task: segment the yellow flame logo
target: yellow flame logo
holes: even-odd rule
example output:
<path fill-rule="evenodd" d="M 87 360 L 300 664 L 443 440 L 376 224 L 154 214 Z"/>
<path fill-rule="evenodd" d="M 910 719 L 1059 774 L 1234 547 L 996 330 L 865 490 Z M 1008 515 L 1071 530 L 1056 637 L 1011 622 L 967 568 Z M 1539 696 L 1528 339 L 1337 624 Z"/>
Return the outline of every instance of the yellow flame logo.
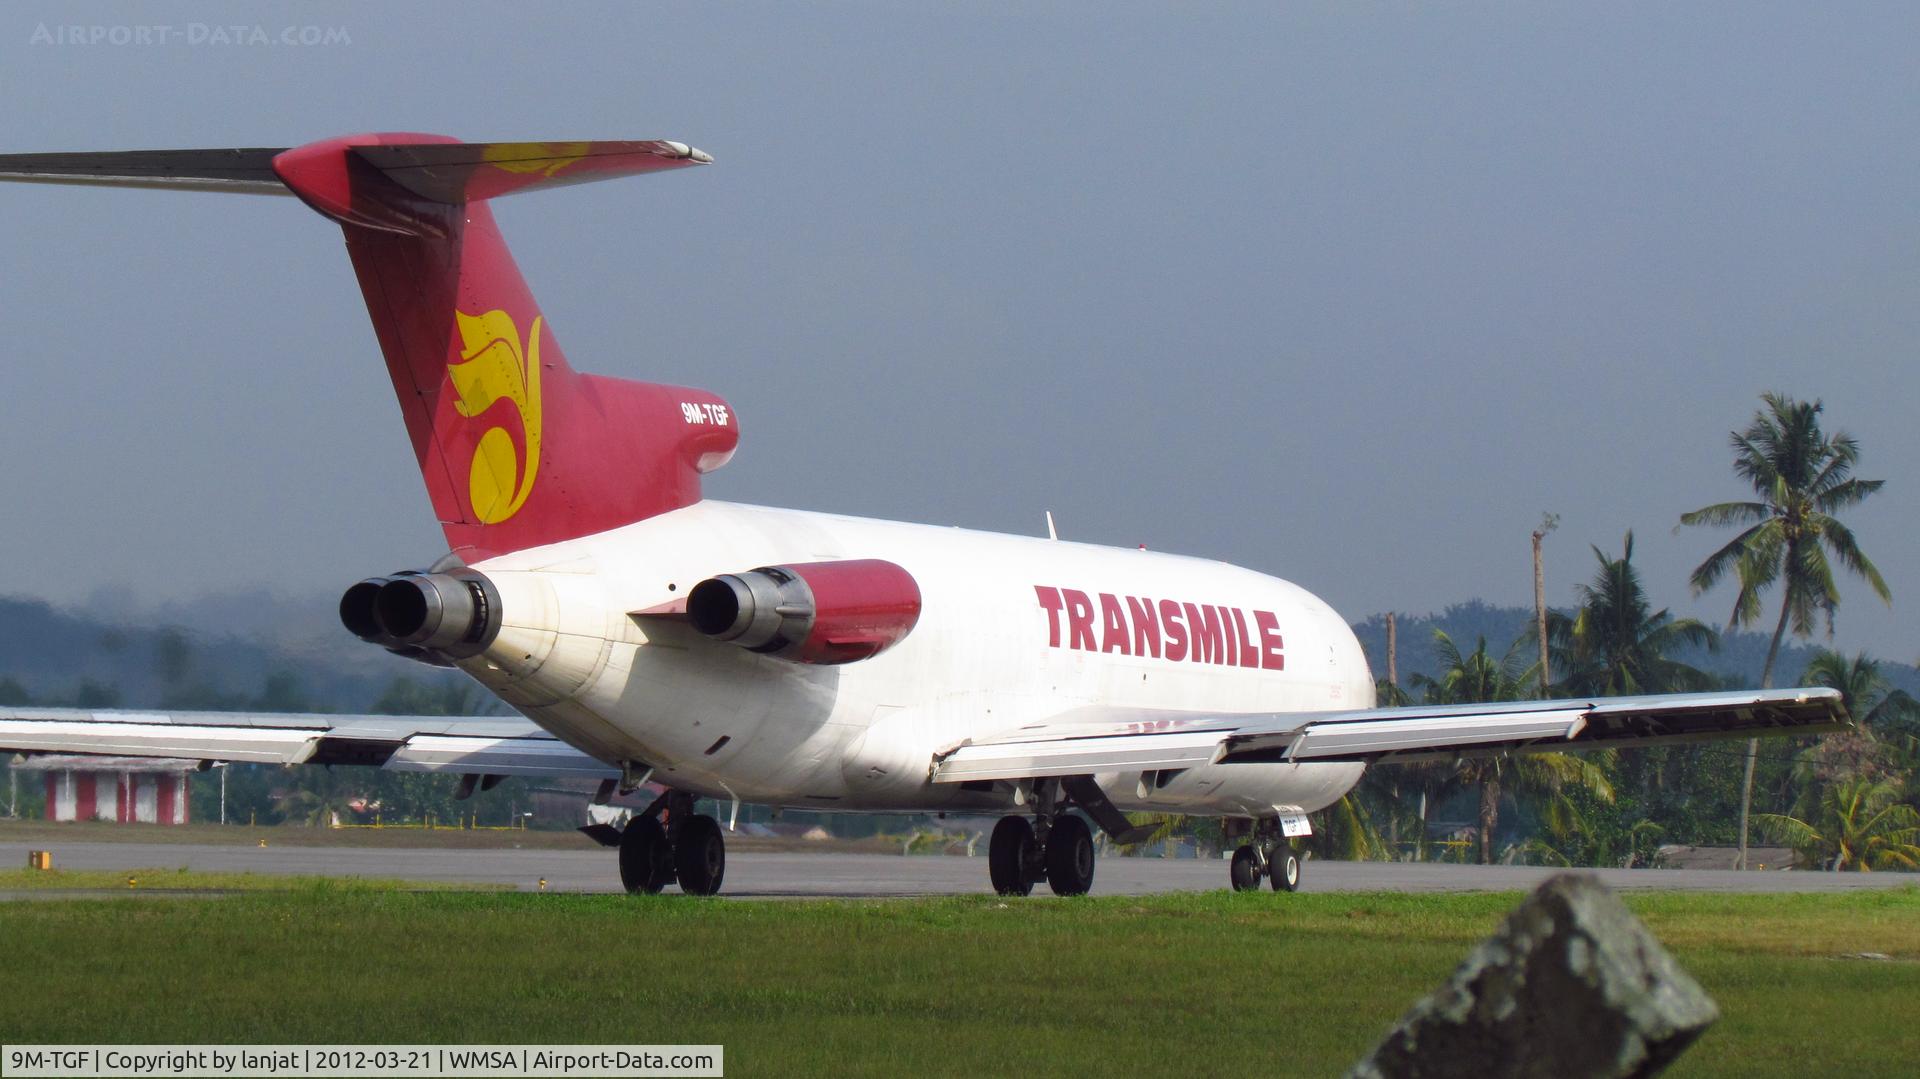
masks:
<path fill-rule="evenodd" d="M 521 468 L 512 438 L 504 427 L 494 426 L 485 431 L 474 448 L 469 477 L 470 506 L 483 524 L 496 524 L 511 518 L 525 503 L 533 487 L 539 464 L 542 422 L 539 351 L 543 317 L 535 316 L 525 348 L 512 316 L 498 308 L 476 316 L 456 311 L 456 320 L 463 344 L 461 362 L 449 364 L 449 374 L 457 395 L 456 410 L 462 417 L 477 418 L 501 399 L 510 402 L 522 421 L 526 455 L 525 468 Z"/>
<path fill-rule="evenodd" d="M 592 146 L 589 141 L 557 144 L 526 143 L 489 144 L 483 152 L 483 159 L 498 168 L 511 173 L 529 174 L 537 172 L 549 177 L 580 160 L 588 154 Z"/>

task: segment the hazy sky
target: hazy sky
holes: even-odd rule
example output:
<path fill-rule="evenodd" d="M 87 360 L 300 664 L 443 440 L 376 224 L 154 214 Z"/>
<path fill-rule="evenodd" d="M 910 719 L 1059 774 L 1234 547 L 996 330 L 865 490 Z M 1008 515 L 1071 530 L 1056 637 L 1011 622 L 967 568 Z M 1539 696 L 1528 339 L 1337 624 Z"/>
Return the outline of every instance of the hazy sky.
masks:
<path fill-rule="evenodd" d="M 742 450 L 707 488 L 719 498 L 1035 533 L 1051 507 L 1065 537 L 1216 556 L 1298 581 L 1353 618 L 1462 601 L 1530 602 L 1529 532 L 1545 509 L 1563 516 L 1549 544 L 1549 601 L 1562 604 L 1628 528 L 1656 601 L 1720 622 L 1732 594 L 1689 600 L 1684 574 L 1724 536 L 1671 531 L 1681 511 L 1740 495 L 1725 442 L 1770 388 L 1827 401 L 1829 422 L 1860 437 L 1865 475 L 1891 481 L 1851 518 L 1897 594 L 1894 611 L 1847 583 L 1838 642 L 1909 662 L 1920 653 L 1916 383 L 1920 274 L 1920 7 L 1740 3 L 1623 5 L 953 5 L 9 5 L 0 15 L 4 151 L 287 145 L 360 130 L 423 130 L 483 139 L 673 138 L 715 154 L 712 168 L 506 199 L 496 213 L 575 367 L 713 388 L 742 416 Z M 430 561 L 443 551 L 337 229 L 292 200 L 5 185 L 0 195 L 6 359 L 0 409 L 0 591 L 74 602 L 112 588 L 151 601 L 267 582 L 299 594 Z M 39 27 L 163 24 L 205 37 L 218 25 L 344 29 L 337 45 L 35 43 Z"/>

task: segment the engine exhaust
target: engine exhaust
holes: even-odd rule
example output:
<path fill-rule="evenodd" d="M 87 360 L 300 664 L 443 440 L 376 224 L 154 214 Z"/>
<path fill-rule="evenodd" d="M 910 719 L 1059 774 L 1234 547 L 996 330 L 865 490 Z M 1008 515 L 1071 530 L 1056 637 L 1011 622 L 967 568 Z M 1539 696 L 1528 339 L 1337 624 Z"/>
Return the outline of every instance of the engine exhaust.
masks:
<path fill-rule="evenodd" d="M 915 625 L 921 612 L 921 593 L 910 572 L 891 562 L 868 559 L 770 566 L 739 573 L 722 574 L 700 581 L 687 594 L 684 613 L 691 628 L 707 637 L 762 654 L 807 664 L 840 664 L 872 657 L 903 639 Z"/>
<path fill-rule="evenodd" d="M 384 643 L 385 634 L 374 616 L 375 598 L 380 588 L 388 583 L 389 578 L 378 577 L 367 579 L 350 586 L 342 596 L 339 605 L 339 616 L 343 625 L 353 634 L 363 640 L 372 643 Z"/>
<path fill-rule="evenodd" d="M 687 610 L 689 621 L 699 633 L 752 650 L 775 651 L 805 637 L 816 616 L 811 592 L 795 574 L 780 567 L 769 567 L 740 574 L 725 574 L 699 582 L 688 593 Z"/>
<path fill-rule="evenodd" d="M 461 569 L 443 573 L 408 572 L 385 578 L 368 578 L 349 587 L 340 599 L 339 612 L 343 626 L 362 639 L 400 653 L 432 661 L 465 658 L 481 653 L 498 633 L 500 626 L 500 596 L 490 580 L 476 571 Z"/>

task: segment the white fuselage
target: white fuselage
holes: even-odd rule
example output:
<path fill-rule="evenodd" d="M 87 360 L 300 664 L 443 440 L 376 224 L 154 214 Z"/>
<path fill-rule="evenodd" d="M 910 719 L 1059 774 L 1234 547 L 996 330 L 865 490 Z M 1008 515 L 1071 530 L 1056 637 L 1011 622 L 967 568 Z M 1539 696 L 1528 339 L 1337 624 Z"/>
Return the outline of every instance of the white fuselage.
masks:
<path fill-rule="evenodd" d="M 1189 712 L 1300 712 L 1372 707 L 1375 691 L 1363 652 L 1347 624 L 1328 605 L 1291 583 L 1233 566 L 1194 558 L 1041 539 L 708 501 L 615 530 L 475 563 L 500 589 L 502 630 L 486 652 L 459 665 L 510 704 L 586 753 L 653 768 L 656 781 L 697 793 L 773 805 L 833 810 L 999 809 L 1012 803 L 1010 785 L 930 783 L 929 768 L 938 752 L 1091 706 Z M 907 569 L 918 582 L 924 606 L 917 624 L 901 643 L 872 658 L 836 666 L 798 664 L 707 639 L 677 620 L 633 615 L 669 604 L 707 577 L 766 565 L 883 558 Z M 1144 785 L 1138 773 L 1095 777 L 1123 809 L 1252 816 L 1316 810 L 1340 798 L 1360 777 L 1358 764 L 1234 764 L 1197 767 Z M 1175 638 L 1190 610 L 1219 613 L 1227 656 L 1202 657 Z M 1080 611 L 1046 609 L 1049 588 L 1087 597 Z"/>

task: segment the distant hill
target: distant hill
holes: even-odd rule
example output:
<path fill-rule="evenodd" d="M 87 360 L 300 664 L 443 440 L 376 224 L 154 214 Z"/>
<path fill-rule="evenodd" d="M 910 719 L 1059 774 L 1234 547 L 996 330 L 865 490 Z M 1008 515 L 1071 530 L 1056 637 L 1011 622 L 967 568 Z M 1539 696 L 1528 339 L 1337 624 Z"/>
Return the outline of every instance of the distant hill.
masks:
<path fill-rule="evenodd" d="M 1498 658 L 1521 636 L 1531 640 L 1532 608 L 1491 606 L 1478 599 L 1450 606 L 1438 613 L 1419 615 L 1400 614 L 1397 619 L 1397 670 L 1403 686 L 1414 672 L 1435 676 L 1440 666 L 1433 644 L 1433 630 L 1443 630 L 1463 652 L 1470 651 L 1481 636 L 1486 639 L 1489 652 Z M 1746 687 L 1757 687 L 1770 639 L 1768 633 L 1738 632 L 1724 636 L 1717 653 L 1695 648 L 1683 649 L 1672 657 Z M 1386 677 L 1386 617 L 1381 613 L 1353 626 L 1377 678 Z M 1783 642 L 1774 681 L 1778 685 L 1795 684 L 1810 658 L 1821 646 L 1821 641 L 1805 642 L 1789 638 Z M 1897 662 L 1887 655 L 1876 655 L 1893 685 L 1920 695 L 1920 668 Z M 1526 652 L 1530 663 L 1535 653 Z"/>
<path fill-rule="evenodd" d="M 39 703 L 108 707 L 155 707 L 366 712 L 401 678 L 434 687 L 461 684 L 464 676 L 397 657 L 357 641 L 329 622 L 332 613 L 312 611 L 311 605 L 278 599 L 255 603 L 256 622 L 250 634 L 211 633 L 187 624 L 139 623 L 56 608 L 41 600 L 0 596 L 0 704 L 9 696 Z M 329 633 L 337 642 L 292 633 L 273 635 L 260 628 L 274 619 L 284 626 L 309 626 Z M 153 618 L 153 612 L 133 612 L 127 618 Z"/>

